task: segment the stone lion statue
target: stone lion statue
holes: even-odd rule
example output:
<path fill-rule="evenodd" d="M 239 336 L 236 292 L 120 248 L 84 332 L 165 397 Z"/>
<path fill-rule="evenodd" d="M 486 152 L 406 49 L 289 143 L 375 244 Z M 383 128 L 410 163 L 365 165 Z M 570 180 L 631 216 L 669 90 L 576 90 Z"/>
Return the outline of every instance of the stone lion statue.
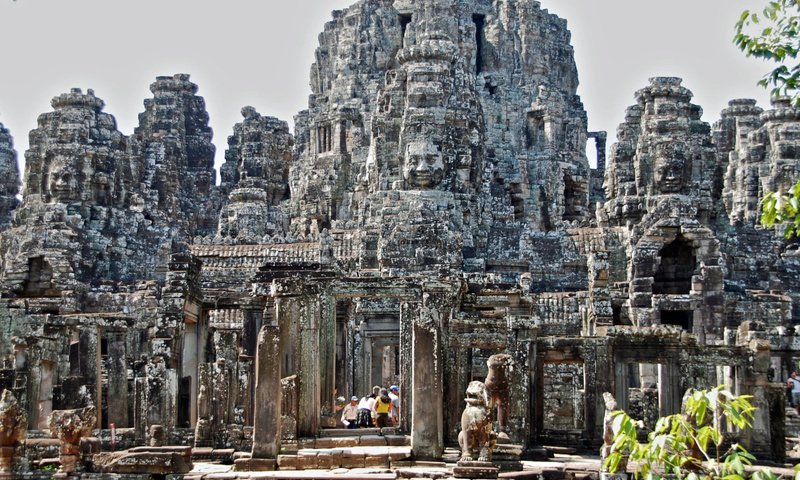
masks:
<path fill-rule="evenodd" d="M 496 435 L 493 429 L 490 404 L 490 398 L 484 383 L 479 381 L 471 381 L 467 387 L 465 400 L 466 405 L 461 418 L 461 430 L 458 439 L 462 452 L 461 461 L 472 461 L 477 455 L 477 462 L 491 462 L 491 456 L 496 440 Z"/>

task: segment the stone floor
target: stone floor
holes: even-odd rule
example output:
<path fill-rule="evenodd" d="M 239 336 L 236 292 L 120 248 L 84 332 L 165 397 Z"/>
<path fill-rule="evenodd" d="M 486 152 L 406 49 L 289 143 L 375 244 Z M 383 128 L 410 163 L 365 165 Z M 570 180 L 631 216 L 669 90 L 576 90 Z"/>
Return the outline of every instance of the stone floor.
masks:
<path fill-rule="evenodd" d="M 415 478 L 420 479 L 452 479 L 452 464 L 433 462 L 412 462 L 408 460 L 398 460 L 389 467 L 318 469 L 295 470 L 282 470 L 271 472 L 235 472 L 233 466 L 210 463 L 195 462 L 194 469 L 184 477 L 188 480 L 229 480 L 270 478 L 283 479 L 307 479 L 368 480 Z M 556 454 L 548 461 L 523 461 L 523 470 L 514 472 L 501 472 L 498 477 L 507 479 L 556 480 L 595 480 L 599 478 L 600 457 L 574 454 Z M 793 476 L 790 466 L 796 462 L 797 458 L 782 467 L 770 466 L 771 470 L 789 479 Z M 400 447 L 363 447 L 371 449 L 371 454 L 378 455 L 384 453 L 380 449 L 396 449 Z"/>
<path fill-rule="evenodd" d="M 195 462 L 194 469 L 185 478 L 191 480 L 228 480 L 269 478 L 340 479 L 344 480 L 367 479 L 389 479 L 404 478 L 437 479 L 452 478 L 451 470 L 453 465 L 436 462 L 412 462 L 408 460 L 400 460 L 392 462 L 391 467 L 317 469 L 295 470 L 281 470 L 273 472 L 236 472 L 231 465 Z M 524 461 L 522 471 L 501 473 L 499 478 L 551 480 L 566 479 L 596 479 L 600 464 L 599 457 L 586 457 L 575 455 L 556 455 L 552 460 L 540 462 Z M 362 449 L 375 456 L 386 454 L 389 450 L 398 455 L 403 447 L 353 447 L 353 450 Z"/>

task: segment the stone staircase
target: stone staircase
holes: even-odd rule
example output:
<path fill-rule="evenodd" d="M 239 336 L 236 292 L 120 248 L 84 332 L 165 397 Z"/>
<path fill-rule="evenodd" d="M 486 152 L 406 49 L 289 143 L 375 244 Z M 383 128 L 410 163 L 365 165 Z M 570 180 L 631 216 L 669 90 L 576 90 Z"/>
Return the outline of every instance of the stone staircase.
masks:
<path fill-rule="evenodd" d="M 800 416 L 795 408 L 787 407 L 785 410 L 785 437 L 793 437 L 795 438 L 800 437 Z"/>
<path fill-rule="evenodd" d="M 785 428 L 786 448 L 789 458 L 796 458 L 800 457 L 800 416 L 795 408 L 787 407 L 785 411 Z"/>
<path fill-rule="evenodd" d="M 277 457 L 277 470 L 332 470 L 342 468 L 350 469 L 365 468 L 389 468 L 402 462 L 407 462 L 411 457 L 410 437 L 398 434 L 394 428 L 367 428 L 354 430 L 342 429 L 323 429 L 318 438 L 309 438 L 299 439 L 295 442 L 283 442 L 280 456 Z M 238 469 L 248 464 L 247 459 L 243 457 L 241 463 L 238 459 L 234 462 Z"/>

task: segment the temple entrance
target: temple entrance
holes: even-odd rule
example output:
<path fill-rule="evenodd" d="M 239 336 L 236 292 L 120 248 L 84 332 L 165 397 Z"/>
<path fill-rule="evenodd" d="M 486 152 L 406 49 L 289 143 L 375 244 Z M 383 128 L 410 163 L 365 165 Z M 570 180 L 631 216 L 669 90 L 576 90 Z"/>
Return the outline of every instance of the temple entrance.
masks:
<path fill-rule="evenodd" d="M 644 421 L 645 429 L 654 429 L 657 418 L 679 412 L 683 393 L 679 369 L 677 365 L 669 363 L 667 359 L 618 359 L 615 366 L 616 374 L 616 397 L 619 408 L 631 412 L 633 417 Z"/>
<path fill-rule="evenodd" d="M 644 363 L 629 363 L 627 367 L 627 394 L 624 402 L 628 405 L 627 412 L 634 418 L 642 420 L 644 427 L 643 431 L 653 431 L 660 412 L 659 387 L 659 377 L 660 365 Z"/>
<path fill-rule="evenodd" d="M 387 307 L 387 303 L 392 304 L 397 302 L 383 301 L 379 310 L 377 303 L 361 299 L 339 299 L 337 303 L 336 326 L 335 388 L 337 397 L 349 400 L 352 395 L 361 398 L 372 393 L 374 385 L 384 388 L 402 384 L 400 353 L 400 319 L 399 304 Z M 339 415 L 335 418 L 338 424 Z"/>
<path fill-rule="evenodd" d="M 550 362 L 543 364 L 542 392 L 543 396 L 542 423 L 543 433 L 552 440 L 561 441 L 565 443 L 581 438 L 585 425 L 585 392 L 584 363 L 579 361 L 558 363 Z"/>

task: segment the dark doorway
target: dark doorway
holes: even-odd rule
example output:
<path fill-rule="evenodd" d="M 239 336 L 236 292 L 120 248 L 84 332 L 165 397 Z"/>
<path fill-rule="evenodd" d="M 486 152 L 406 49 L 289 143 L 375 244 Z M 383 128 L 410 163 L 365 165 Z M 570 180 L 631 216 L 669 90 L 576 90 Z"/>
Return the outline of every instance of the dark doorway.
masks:
<path fill-rule="evenodd" d="M 691 243 L 679 234 L 674 241 L 662 248 L 660 252 L 661 262 L 654 278 L 653 294 L 689 294 L 691 289 L 691 280 L 696 267 L 696 260 Z"/>
<path fill-rule="evenodd" d="M 692 311 L 688 310 L 661 310 L 661 325 L 671 325 L 678 326 L 687 331 L 692 331 Z"/>

